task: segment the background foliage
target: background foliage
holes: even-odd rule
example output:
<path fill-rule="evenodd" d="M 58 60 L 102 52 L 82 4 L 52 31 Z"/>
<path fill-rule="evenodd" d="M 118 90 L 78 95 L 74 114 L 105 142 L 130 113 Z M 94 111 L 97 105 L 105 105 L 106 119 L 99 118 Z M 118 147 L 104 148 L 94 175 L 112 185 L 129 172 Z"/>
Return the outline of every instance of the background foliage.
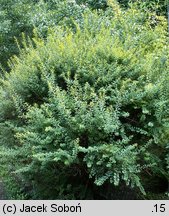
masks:
<path fill-rule="evenodd" d="M 8 66 L 7 61 L 13 54 L 18 54 L 19 52 L 16 43 L 16 39 L 21 42 L 22 38 L 22 32 L 26 33 L 26 35 L 32 37 L 32 32 L 34 28 L 37 28 L 44 38 L 47 32 L 47 29 L 56 25 L 65 25 L 72 26 L 74 21 L 81 20 L 81 16 L 86 10 L 93 9 L 101 9 L 106 10 L 109 4 L 107 0 L 56 0 L 0 0 L 0 62 L 2 66 L 9 70 Z M 167 15 L 167 0 L 147 0 L 143 1 L 135 0 L 120 0 L 118 1 L 122 6 L 129 7 L 131 6 L 131 2 L 135 3 L 140 10 L 144 11 L 144 13 L 154 12 L 159 15 Z M 154 15 L 153 17 L 153 21 L 156 21 Z"/>

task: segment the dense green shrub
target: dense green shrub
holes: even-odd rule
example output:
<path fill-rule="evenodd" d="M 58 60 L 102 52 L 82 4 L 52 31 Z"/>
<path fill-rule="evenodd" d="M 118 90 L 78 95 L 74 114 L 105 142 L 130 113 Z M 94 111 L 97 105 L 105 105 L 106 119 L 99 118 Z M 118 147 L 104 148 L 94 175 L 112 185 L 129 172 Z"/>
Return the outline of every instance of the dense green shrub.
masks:
<path fill-rule="evenodd" d="M 125 183 L 129 187 L 139 188 L 144 195 L 144 175 L 159 176 L 168 179 L 168 152 L 167 148 L 169 135 L 168 128 L 169 99 L 168 74 L 169 70 L 168 53 L 167 23 L 164 17 L 159 17 L 159 23 L 152 27 L 151 21 L 143 13 L 135 8 L 124 11 L 113 1 L 109 3 L 113 8 L 108 12 L 109 16 L 103 16 L 97 13 L 91 13 L 84 15 L 81 23 L 74 22 L 74 28 L 61 28 L 49 29 L 45 40 L 38 36 L 36 31 L 32 42 L 23 41 L 24 49 L 20 49 L 20 56 L 12 58 L 10 62 L 11 72 L 5 74 L 1 80 L 0 97 L 0 132 L 1 158 L 1 166 L 6 167 L 7 172 L 11 173 L 21 185 L 30 198 L 53 199 L 63 198 L 76 199 L 95 198 L 95 190 L 99 195 L 99 190 L 102 186 L 110 184 L 112 188 Z"/>
<path fill-rule="evenodd" d="M 65 26 L 74 27 L 73 23 L 74 21 L 81 22 L 82 14 L 91 9 L 101 9 L 106 10 L 106 9 L 111 1 L 107 0 L 44 0 L 0 0 L 0 63 L 3 67 L 8 68 L 7 63 L 8 59 L 13 55 L 19 53 L 15 40 L 21 41 L 22 32 L 32 37 L 32 31 L 36 27 L 43 37 L 46 37 L 47 29 L 54 26 L 59 25 Z M 134 0 L 130 2 L 138 2 L 137 6 L 145 13 L 149 13 L 149 9 L 159 14 L 165 14 L 166 16 L 167 8 L 164 0 L 146 1 L 142 2 Z M 119 0 L 118 2 L 122 5 L 128 7 L 129 0 Z M 153 22 L 158 22 L 157 21 L 153 15 Z M 116 2 L 115 0 L 112 2 Z"/>
<path fill-rule="evenodd" d="M 16 40 L 21 41 L 23 31 L 27 36 L 32 36 L 33 30 L 36 27 L 43 37 L 46 37 L 47 28 L 58 25 L 71 26 L 73 21 L 73 20 L 77 20 L 81 18 L 83 12 L 89 8 L 82 6 L 78 5 L 75 1 L 52 0 L 48 1 L 38 0 L 0 0 L 0 63 L 3 67 L 7 68 L 7 61 L 12 55 L 20 53 L 16 44 Z"/>

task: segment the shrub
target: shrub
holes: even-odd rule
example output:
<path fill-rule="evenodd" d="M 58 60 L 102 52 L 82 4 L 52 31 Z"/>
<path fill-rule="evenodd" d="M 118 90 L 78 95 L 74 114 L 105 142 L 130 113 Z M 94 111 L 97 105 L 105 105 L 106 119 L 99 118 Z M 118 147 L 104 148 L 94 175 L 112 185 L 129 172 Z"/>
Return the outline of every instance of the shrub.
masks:
<path fill-rule="evenodd" d="M 117 186 L 124 183 L 130 187 L 139 188 L 144 195 L 144 175 L 148 173 L 152 175 L 162 175 L 168 178 L 168 171 L 166 163 L 167 158 L 168 132 L 168 111 L 169 107 L 168 94 L 168 74 L 169 64 L 167 60 L 169 55 L 167 47 L 166 19 L 161 18 L 160 23 L 152 28 L 151 21 L 144 17 L 143 13 L 132 8 L 125 12 L 117 5 L 113 4 L 112 16 L 101 16 L 96 13 L 91 13 L 84 15 L 82 24 L 74 23 L 75 29 L 57 27 L 49 30 L 46 40 L 35 35 L 32 43 L 26 44 L 19 57 L 13 57 L 10 62 L 11 68 L 10 74 L 5 73 L 1 83 L 0 97 L 2 102 L 0 106 L 0 142 L 3 147 L 4 156 L 1 160 L 2 164 L 12 164 L 9 172 L 13 172 L 26 186 L 25 190 L 31 198 L 52 199 L 80 199 L 95 198 L 95 189 L 107 184 Z"/>
<path fill-rule="evenodd" d="M 58 25 L 65 25 L 71 26 L 73 20 L 79 20 L 83 12 L 89 8 L 79 6 L 76 2 L 71 1 L 55 0 L 45 1 L 41 0 L 0 0 L 0 44 L 1 42 L 0 49 L 0 63 L 4 67 L 9 69 L 7 62 L 10 57 L 14 55 L 18 55 L 19 51 L 15 41 L 16 41 L 16 37 L 20 43 L 22 37 L 22 33 L 24 33 L 28 36 L 32 37 L 33 29 L 37 28 L 39 32 L 44 38 L 46 35 L 48 27 L 52 27 Z"/>
<path fill-rule="evenodd" d="M 64 26 L 74 27 L 73 21 L 81 22 L 82 14 L 87 11 L 96 9 L 101 11 L 101 9 L 106 10 L 110 2 L 116 3 L 116 0 L 68 0 L 52 0 L 48 1 L 44 0 L 0 0 L 0 44 L 0 64 L 7 69 L 9 69 L 7 61 L 12 56 L 17 54 L 18 56 L 19 51 L 16 45 L 15 38 L 20 42 L 21 40 L 21 36 L 23 32 L 28 36 L 32 37 L 33 29 L 37 28 L 39 32 L 44 38 L 46 37 L 47 29 L 53 27 L 57 25 Z M 146 1 L 142 2 L 133 0 L 132 2 L 136 3 L 140 10 L 144 11 L 144 13 L 149 13 L 149 10 L 156 12 L 158 14 L 166 14 L 167 10 L 165 0 Z M 127 4 L 131 1 L 125 0 L 119 0 L 120 5 L 124 5 L 126 7 L 133 4 Z M 153 15 L 152 17 L 152 22 L 158 22 Z"/>

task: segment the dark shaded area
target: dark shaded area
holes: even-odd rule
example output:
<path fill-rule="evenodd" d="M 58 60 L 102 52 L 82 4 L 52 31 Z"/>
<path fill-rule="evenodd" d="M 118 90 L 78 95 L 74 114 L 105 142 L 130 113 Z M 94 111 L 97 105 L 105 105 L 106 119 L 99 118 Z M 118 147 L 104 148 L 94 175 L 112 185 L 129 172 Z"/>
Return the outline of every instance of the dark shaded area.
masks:
<path fill-rule="evenodd" d="M 149 176 L 149 178 L 147 178 L 145 182 L 146 182 L 145 186 L 144 186 L 147 192 L 152 192 L 150 193 L 158 194 L 167 192 L 169 187 L 169 183 L 167 179 L 168 178 L 166 178 L 163 176 Z"/>
<path fill-rule="evenodd" d="M 2 181 L 0 179 L 0 200 L 6 200 L 7 198 L 4 185 Z"/>

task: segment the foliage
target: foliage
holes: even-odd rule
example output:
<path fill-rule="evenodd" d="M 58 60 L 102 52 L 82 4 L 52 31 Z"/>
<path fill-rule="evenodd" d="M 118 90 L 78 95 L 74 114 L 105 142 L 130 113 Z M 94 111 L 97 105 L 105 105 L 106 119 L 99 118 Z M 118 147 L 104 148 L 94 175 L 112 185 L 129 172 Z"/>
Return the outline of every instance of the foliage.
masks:
<path fill-rule="evenodd" d="M 37 28 L 44 38 L 46 35 L 48 28 L 58 25 L 65 26 L 74 27 L 73 22 L 75 21 L 80 22 L 82 18 L 82 14 L 89 10 L 97 9 L 101 9 L 105 10 L 108 8 L 109 2 L 113 2 L 108 0 L 67 0 L 30 0 L 0 0 L 0 64 L 7 69 L 9 69 L 7 61 L 12 55 L 20 53 L 15 42 L 16 37 L 20 43 L 22 37 L 21 36 L 23 32 L 28 36 L 32 37 L 32 32 L 34 28 Z M 142 2 L 134 0 L 130 2 L 136 2 L 137 6 L 146 13 L 149 13 L 149 10 L 155 11 L 158 15 L 165 14 L 165 16 L 167 11 L 166 8 L 165 0 L 146 1 Z M 129 0 L 119 0 L 118 2 L 122 5 L 128 7 Z M 152 20 L 157 21 L 154 19 L 154 15 Z M 116 3 L 115 0 L 112 1 Z"/>
<path fill-rule="evenodd" d="M 0 62 L 3 67 L 7 68 L 7 61 L 12 55 L 20 53 L 15 41 L 17 39 L 20 43 L 22 36 L 23 31 L 28 36 L 32 37 L 32 32 L 34 28 L 37 28 L 41 34 L 45 37 L 48 28 L 59 24 L 62 25 L 71 25 L 73 20 L 78 20 L 86 8 L 82 6 L 80 6 L 75 2 L 71 1 L 55 0 L 46 1 L 40 0 L 33 0 L 35 1 L 29 0 L 0 0 Z"/>
<path fill-rule="evenodd" d="M 19 57 L 15 56 L 10 60 L 10 73 L 4 73 L 4 77 L 0 80 L 1 84 L 0 95 L 0 142 L 4 152 L 1 159 L 1 164 L 11 166 L 7 170 L 15 175 L 17 179 L 26 185 L 25 191 L 29 194 L 30 198 L 53 199 L 81 199 L 94 198 L 94 189 L 107 184 L 117 186 L 124 183 L 129 187 L 139 188 L 144 195 L 144 175 L 148 173 L 155 176 L 162 175 L 168 180 L 168 169 L 165 161 L 169 164 L 167 147 L 169 135 L 168 130 L 169 97 L 168 78 L 169 64 L 167 60 L 169 56 L 167 32 L 167 23 L 165 17 L 157 17 L 159 22 L 153 25 L 150 17 L 142 11 L 137 10 L 134 6 L 127 10 L 123 10 L 113 1 L 109 1 L 110 8 L 103 12 L 88 12 L 80 14 L 80 22 L 74 16 L 70 25 L 65 24 L 60 27 L 49 28 L 50 16 L 44 17 L 48 31 L 44 40 L 41 36 L 45 26 L 34 32 L 34 37 L 32 41 L 23 39 Z M 38 7 L 34 9 L 39 11 L 39 15 L 44 7 Z M 41 1 L 39 4 L 48 4 Z"/>

